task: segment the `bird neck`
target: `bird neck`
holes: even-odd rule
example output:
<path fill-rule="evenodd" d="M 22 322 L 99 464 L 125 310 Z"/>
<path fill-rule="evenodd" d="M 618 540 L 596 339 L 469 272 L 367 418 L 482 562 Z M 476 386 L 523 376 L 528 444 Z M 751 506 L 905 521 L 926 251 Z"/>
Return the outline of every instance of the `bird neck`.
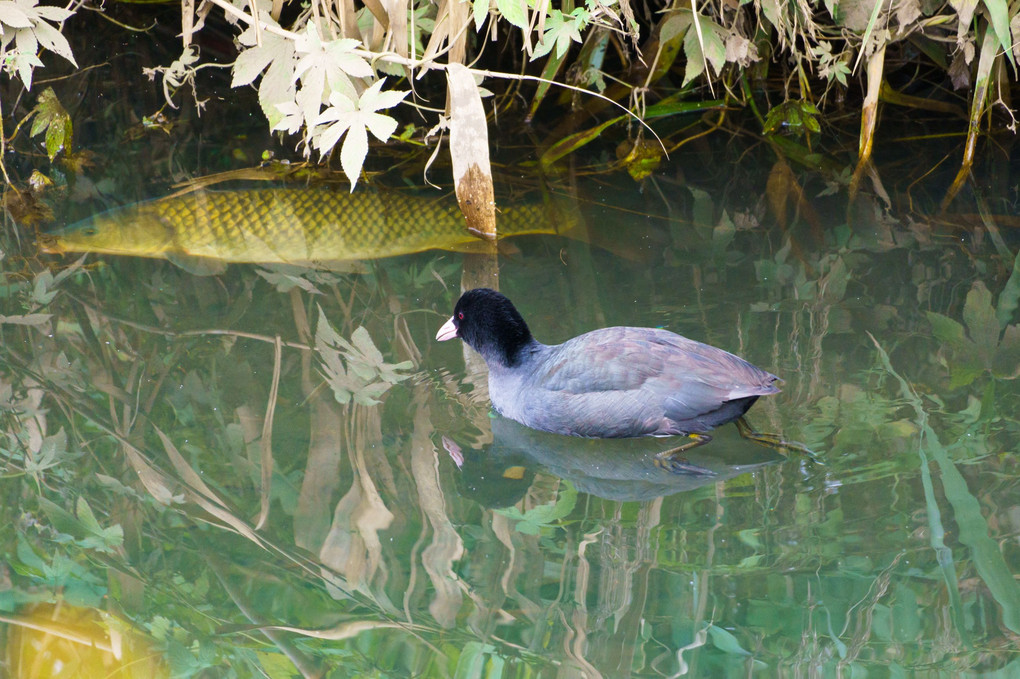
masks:
<path fill-rule="evenodd" d="M 533 338 L 529 331 L 525 327 L 524 334 L 507 337 L 503 336 L 503 341 L 496 345 L 486 347 L 485 351 L 480 352 L 490 367 L 507 368 L 516 368 L 528 356 L 538 350 L 543 346 Z"/>

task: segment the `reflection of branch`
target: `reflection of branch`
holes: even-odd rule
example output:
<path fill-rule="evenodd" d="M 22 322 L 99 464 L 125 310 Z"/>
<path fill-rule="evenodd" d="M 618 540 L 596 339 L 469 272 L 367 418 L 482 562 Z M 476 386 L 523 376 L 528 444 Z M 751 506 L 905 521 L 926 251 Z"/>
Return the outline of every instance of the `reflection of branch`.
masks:
<path fill-rule="evenodd" d="M 444 628 L 453 627 L 463 603 L 463 585 L 452 567 L 464 555 L 464 545 L 447 512 L 446 503 L 438 473 L 438 459 L 432 439 L 433 430 L 429 408 L 426 402 L 428 395 L 423 384 L 416 390 L 414 402 L 416 406 L 411 443 L 411 467 L 420 507 L 432 529 L 432 542 L 421 552 L 421 560 L 433 587 L 433 595 L 429 610 L 433 618 Z"/>
<path fill-rule="evenodd" d="M 968 488 L 966 479 L 959 470 L 929 422 L 924 403 L 908 381 L 895 370 L 887 353 L 874 336 L 868 333 L 878 352 L 884 369 L 899 383 L 902 399 L 914 409 L 917 420 L 917 450 L 929 524 L 929 541 L 947 586 L 954 623 L 965 645 L 970 645 L 963 606 L 960 600 L 958 578 L 952 550 L 944 543 L 945 529 L 941 523 L 940 512 L 927 456 L 930 452 L 939 468 L 944 495 L 953 509 L 953 515 L 958 527 L 958 540 L 970 550 L 972 565 L 1000 608 L 1004 625 L 1015 634 L 1020 634 L 1020 589 L 997 541 L 992 538 L 989 525 L 978 500 Z"/>
<path fill-rule="evenodd" d="M 28 367 L 23 360 L 15 365 L 8 357 L 0 356 L 0 364 L 30 376 L 37 381 L 65 412 L 77 415 L 119 443 L 122 450 L 146 491 L 161 505 L 172 507 L 181 500 L 172 494 L 179 484 L 187 489 L 191 497 L 210 517 L 197 517 L 177 509 L 195 521 L 204 521 L 220 529 L 235 533 L 271 553 L 281 556 L 303 572 L 317 579 L 328 578 L 331 585 L 341 589 L 350 596 L 356 597 L 357 593 L 351 590 L 340 573 L 321 563 L 312 561 L 302 554 L 294 554 L 263 536 L 256 534 L 248 524 L 233 513 L 227 506 L 202 480 L 161 431 L 153 427 L 163 440 L 166 453 L 179 475 L 174 475 L 162 469 L 142 450 L 95 411 L 89 398 L 54 382 Z M 138 419 L 152 426 L 144 414 L 139 414 Z M 118 568 L 133 572 L 127 564 L 120 564 Z M 18 357 L 8 346 L 5 350 L 9 356 Z M 370 603 L 368 598 L 356 600 L 363 604 Z"/>
<path fill-rule="evenodd" d="M 81 629 L 55 621 L 37 622 L 28 617 L 0 615 L 0 622 L 11 625 L 44 633 L 48 637 L 52 637 L 75 643 L 87 648 L 94 648 L 105 653 L 113 655 L 114 650 L 109 640 L 103 637 L 89 634 Z"/>
<path fill-rule="evenodd" d="M 271 344 L 276 344 L 279 340 L 281 345 L 306 351 L 312 351 L 313 347 L 299 342 L 281 341 L 278 337 L 240 331 L 214 328 L 184 331 L 172 331 L 137 322 L 119 318 L 104 313 L 93 307 L 92 310 L 99 316 L 111 322 L 154 334 L 173 338 L 202 336 L 209 335 L 222 335 L 242 338 L 265 342 Z M 78 299 L 79 302 L 86 303 L 82 300 Z"/>
<path fill-rule="evenodd" d="M 301 387 L 305 397 L 302 406 L 309 412 L 309 432 L 308 453 L 293 519 L 295 544 L 314 553 L 319 553 L 329 532 L 332 515 L 330 504 L 341 482 L 342 440 L 341 432 L 343 421 L 340 406 L 332 395 L 325 397 L 323 393 L 324 382 L 319 378 L 313 366 L 313 355 L 309 352 L 301 352 Z M 289 291 L 296 335 L 302 341 L 311 344 L 313 335 L 300 292 L 296 288 Z"/>
<path fill-rule="evenodd" d="M 266 626 L 257 628 L 288 657 L 305 678 L 317 678 L 324 676 L 325 670 L 288 640 L 272 626 Z M 254 623 L 261 623 L 261 619 L 243 598 L 240 590 L 232 584 L 229 578 L 225 574 L 224 564 L 218 559 L 209 554 L 208 550 L 203 550 L 206 561 L 230 597 L 244 616 Z"/>
<path fill-rule="evenodd" d="M 351 465 L 353 477 L 352 483 L 346 494 L 338 501 L 334 509 L 332 525 L 318 554 L 321 563 L 344 575 L 350 588 L 371 598 L 375 604 L 389 610 L 393 608 L 383 592 L 376 591 L 372 585 L 383 562 L 380 533 L 391 525 L 394 515 L 385 505 L 368 468 L 365 451 L 383 449 L 379 409 L 351 404 L 349 408 L 351 413 L 346 424 L 347 436 L 344 443 Z"/>
<path fill-rule="evenodd" d="M 585 658 L 592 652 L 588 642 L 587 629 L 589 625 L 587 606 L 588 590 L 591 567 L 586 554 L 587 546 L 595 542 L 602 529 L 584 535 L 577 548 L 577 566 L 575 574 L 574 595 L 574 609 L 571 617 L 572 627 L 565 619 L 564 612 L 560 611 L 561 618 L 565 627 L 573 632 L 573 639 L 568 636 L 564 641 L 564 651 L 582 671 L 586 677 L 600 677 L 604 676 Z"/>
<path fill-rule="evenodd" d="M 261 460 L 261 477 L 260 512 L 255 526 L 255 530 L 261 530 L 267 521 L 270 505 L 270 494 L 273 466 L 272 443 L 272 432 L 281 368 L 282 345 L 281 338 L 277 334 L 274 345 L 274 363 L 270 393 L 268 399 L 266 414 L 263 421 L 263 428 L 260 442 Z"/>

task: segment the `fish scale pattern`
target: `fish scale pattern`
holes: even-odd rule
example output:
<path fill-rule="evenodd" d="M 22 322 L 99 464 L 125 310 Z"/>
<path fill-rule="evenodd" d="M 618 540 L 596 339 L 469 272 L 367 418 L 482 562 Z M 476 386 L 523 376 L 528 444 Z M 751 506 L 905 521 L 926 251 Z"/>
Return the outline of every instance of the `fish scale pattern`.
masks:
<path fill-rule="evenodd" d="M 451 196 L 423 197 L 397 192 L 371 192 L 348 193 L 317 188 L 244 190 L 195 192 L 112 210 L 91 219 L 92 229 L 83 229 L 84 223 L 73 226 L 57 238 L 57 247 L 63 251 L 112 252 L 154 257 L 189 255 L 236 262 L 306 262 L 366 259 L 412 253 L 436 248 L 456 250 L 478 242 L 466 229 L 464 219 Z M 500 211 L 498 225 L 501 235 L 562 232 L 565 225 L 542 204 L 525 204 Z"/>

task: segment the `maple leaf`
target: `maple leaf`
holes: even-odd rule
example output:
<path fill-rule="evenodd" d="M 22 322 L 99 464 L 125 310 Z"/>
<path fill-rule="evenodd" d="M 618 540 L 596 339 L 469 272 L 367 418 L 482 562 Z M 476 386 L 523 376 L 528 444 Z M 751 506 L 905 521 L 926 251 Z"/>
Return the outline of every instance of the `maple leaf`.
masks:
<path fill-rule="evenodd" d="M 301 107 L 306 120 L 310 122 L 319 114 L 319 105 L 334 93 L 341 93 L 352 99 L 357 99 L 356 89 L 351 78 L 370 78 L 374 76 L 373 70 L 365 59 L 353 52 L 361 44 L 355 39 L 339 39 L 323 43 L 314 24 L 309 22 L 306 32 L 295 44 L 296 53 L 301 55 L 293 70 L 292 81 L 301 81 L 298 103 Z"/>
<path fill-rule="evenodd" d="M 572 42 L 582 43 L 580 32 L 587 26 L 589 15 L 583 8 L 577 8 L 565 17 L 560 10 L 552 9 L 545 22 L 546 29 L 531 58 L 536 59 L 548 53 L 555 45 L 557 58 L 563 58 Z"/>
<path fill-rule="evenodd" d="M 288 66 L 294 55 L 293 43 L 286 38 L 264 30 L 261 36 L 261 45 L 257 41 L 257 34 L 254 27 L 249 27 L 238 36 L 238 42 L 247 49 L 240 52 L 232 68 L 232 78 L 231 87 L 237 87 L 251 83 L 270 66 L 278 60 L 285 61 L 284 66 Z M 269 17 L 265 17 L 265 21 L 271 25 L 278 25 Z M 288 74 L 293 73 L 293 68 L 288 68 Z"/>
<path fill-rule="evenodd" d="M 276 105 L 279 116 L 279 120 L 271 127 L 275 131 L 284 131 L 289 134 L 295 134 L 300 131 L 304 123 L 304 118 L 298 105 L 292 101 L 286 101 Z"/>
<path fill-rule="evenodd" d="M 16 73 L 23 82 L 27 89 L 31 89 L 33 68 L 43 65 L 37 54 L 40 46 L 60 56 L 77 67 L 70 45 L 60 31 L 46 22 L 63 22 L 74 13 L 64 8 L 45 6 L 37 6 L 38 0 L 0 0 L 0 54 L 3 54 L 3 69 L 9 73 Z M 9 52 L 8 47 L 13 41 L 16 49 Z"/>
<path fill-rule="evenodd" d="M 315 146 L 322 156 L 326 156 L 346 133 L 341 152 L 341 165 L 350 182 L 353 191 L 368 151 L 368 131 L 381 141 L 387 141 L 397 127 L 397 121 L 391 117 L 377 112 L 383 109 L 393 107 L 403 100 L 409 91 L 381 91 L 385 78 L 374 82 L 356 101 L 340 93 L 333 93 L 330 97 L 330 106 L 319 115 L 313 124 L 324 128 L 313 133 Z"/>

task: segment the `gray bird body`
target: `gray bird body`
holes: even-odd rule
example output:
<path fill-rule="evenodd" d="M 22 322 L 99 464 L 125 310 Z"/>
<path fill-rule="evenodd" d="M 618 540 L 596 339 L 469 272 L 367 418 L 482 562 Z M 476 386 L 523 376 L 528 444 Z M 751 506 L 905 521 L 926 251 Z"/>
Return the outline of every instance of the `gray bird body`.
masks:
<path fill-rule="evenodd" d="M 777 377 L 730 353 L 659 328 L 612 327 L 588 332 L 557 345 L 545 345 L 535 340 L 512 303 L 496 291 L 481 289 L 464 293 L 452 317 L 436 336 L 440 340 L 460 337 L 483 357 L 489 369 L 489 395 L 494 409 L 502 415 L 534 429 L 575 436 L 606 438 L 700 434 L 742 417 L 760 396 L 779 392 Z"/>
<path fill-rule="evenodd" d="M 778 393 L 777 377 L 727 352 L 662 329 L 614 327 L 589 332 L 558 345 L 546 346 L 534 340 L 523 349 L 525 371 L 488 358 L 490 399 L 497 413 L 536 429 L 568 435 L 605 438 L 676 435 L 706 432 L 743 415 L 760 395 Z"/>

